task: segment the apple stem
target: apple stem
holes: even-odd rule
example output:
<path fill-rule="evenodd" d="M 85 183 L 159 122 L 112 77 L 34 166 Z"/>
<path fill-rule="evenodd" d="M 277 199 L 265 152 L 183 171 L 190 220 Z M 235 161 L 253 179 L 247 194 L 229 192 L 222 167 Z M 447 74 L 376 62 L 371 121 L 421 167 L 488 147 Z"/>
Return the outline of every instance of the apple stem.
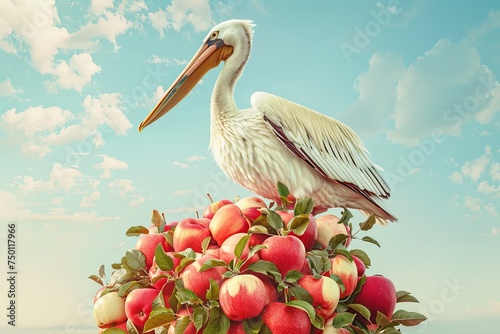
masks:
<path fill-rule="evenodd" d="M 207 192 L 207 196 L 212 204 L 213 202 L 214 204 L 214 202 L 210 194 L 208 193 Z"/>

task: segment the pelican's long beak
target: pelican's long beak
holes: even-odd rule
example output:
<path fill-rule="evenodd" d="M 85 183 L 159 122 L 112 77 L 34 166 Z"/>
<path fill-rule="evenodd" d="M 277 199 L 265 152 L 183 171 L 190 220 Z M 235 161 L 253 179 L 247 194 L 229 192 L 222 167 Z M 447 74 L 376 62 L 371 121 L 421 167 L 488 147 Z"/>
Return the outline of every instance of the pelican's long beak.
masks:
<path fill-rule="evenodd" d="M 232 46 L 225 45 L 221 39 L 210 40 L 203 44 L 192 59 L 167 91 L 164 96 L 139 126 L 139 131 L 141 131 L 146 127 L 164 115 L 186 96 L 199 81 L 209 70 L 218 66 L 220 62 L 225 60 L 232 54 L 233 50 Z"/>

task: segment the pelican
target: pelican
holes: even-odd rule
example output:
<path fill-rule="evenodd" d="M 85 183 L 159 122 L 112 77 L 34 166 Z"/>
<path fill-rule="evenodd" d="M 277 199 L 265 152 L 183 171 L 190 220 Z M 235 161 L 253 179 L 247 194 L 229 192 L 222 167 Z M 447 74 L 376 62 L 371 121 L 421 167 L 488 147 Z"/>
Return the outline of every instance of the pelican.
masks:
<path fill-rule="evenodd" d="M 316 213 L 335 207 L 358 209 L 366 215 L 373 214 L 380 224 L 398 220 L 385 209 L 382 200 L 390 197 L 390 189 L 378 171 L 382 169 L 370 161 L 366 148 L 351 128 L 337 120 L 280 97 L 262 92 L 257 92 L 251 95 L 251 109 L 238 110 L 233 95 L 235 84 L 242 74 L 250 54 L 254 24 L 247 20 L 229 20 L 216 25 L 209 33 L 192 59 L 166 92 L 164 96 L 139 126 L 139 132 L 160 118 L 180 102 L 192 89 L 205 73 L 224 62 L 211 97 L 211 135 L 209 147 L 216 162 L 229 178 L 262 197 L 280 202 L 277 186 L 278 182 L 288 185 L 292 199 L 311 197 L 314 201 Z"/>

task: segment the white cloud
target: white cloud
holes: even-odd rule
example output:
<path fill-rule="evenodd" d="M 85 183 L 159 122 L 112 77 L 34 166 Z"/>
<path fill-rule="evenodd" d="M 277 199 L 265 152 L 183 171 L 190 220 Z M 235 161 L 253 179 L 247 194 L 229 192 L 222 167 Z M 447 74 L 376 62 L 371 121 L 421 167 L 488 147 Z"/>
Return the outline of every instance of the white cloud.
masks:
<path fill-rule="evenodd" d="M 91 82 L 93 75 L 101 71 L 101 67 L 94 63 L 92 57 L 89 53 L 74 54 L 70 59 L 69 63 L 64 60 L 61 60 L 58 65 L 55 66 L 52 73 L 57 79 L 55 82 L 46 81 L 46 85 L 52 93 L 57 91 L 57 86 L 63 89 L 74 89 L 75 91 L 82 92 L 83 87 Z"/>
<path fill-rule="evenodd" d="M 466 176 L 470 177 L 472 181 L 477 181 L 491 160 L 488 156 L 484 155 L 479 158 L 473 161 L 466 162 L 462 167 L 461 170 L 463 175 Z"/>
<path fill-rule="evenodd" d="M 186 159 L 186 160 L 191 162 L 201 160 L 203 160 L 207 158 L 204 156 L 194 155 L 192 156 L 191 156 L 187 158 Z"/>
<path fill-rule="evenodd" d="M 470 196 L 467 196 L 464 204 L 465 206 L 465 207 L 474 212 L 480 212 L 481 210 L 481 199 L 479 198 L 474 198 Z"/>
<path fill-rule="evenodd" d="M 182 163 L 177 161 L 175 161 L 171 164 L 177 167 L 184 168 L 189 168 L 191 167 L 187 164 Z"/>
<path fill-rule="evenodd" d="M 401 55 L 394 53 L 389 53 L 383 54 L 375 53 L 370 60 L 368 70 L 357 77 L 354 88 L 359 94 L 358 98 L 340 117 L 343 122 L 352 126 L 355 131 L 370 134 L 377 134 L 387 132 L 389 125 L 386 120 L 393 114 L 396 98 L 396 90 L 399 79 L 405 71 L 405 69 Z"/>
<path fill-rule="evenodd" d="M 93 14 L 98 15 L 105 13 L 107 9 L 113 8 L 113 0 L 92 0 L 91 3 L 90 10 Z"/>
<path fill-rule="evenodd" d="M 10 96 L 10 97 L 14 97 L 20 94 L 24 93 L 24 91 L 20 88 L 15 88 L 12 84 L 9 78 L 4 81 L 0 82 L 0 98 Z"/>
<path fill-rule="evenodd" d="M 82 184 L 85 182 L 85 178 L 82 172 L 74 168 L 65 168 L 61 164 L 55 163 L 49 175 L 48 180 L 36 180 L 31 176 L 23 176 L 23 183 L 19 187 L 23 192 L 31 193 L 51 191 L 57 191 L 68 192 L 77 186 Z"/>
<path fill-rule="evenodd" d="M 130 179 L 118 179 L 114 181 L 113 181 L 108 184 L 108 187 L 113 190 L 112 191 L 117 193 L 119 196 L 124 197 L 128 194 L 134 191 L 135 191 L 135 187 L 131 184 L 134 182 Z"/>
<path fill-rule="evenodd" d="M 21 153 L 29 156 L 33 158 L 42 158 L 52 150 L 44 142 L 44 136 L 48 132 L 52 132 L 57 128 L 63 125 L 70 120 L 74 118 L 72 113 L 59 107 L 49 107 L 47 108 L 40 106 L 31 107 L 17 114 L 16 109 L 7 110 L 1 117 L 0 123 L 9 135 L 10 140 L 21 145 Z"/>
<path fill-rule="evenodd" d="M 97 191 L 95 191 L 90 194 L 84 197 L 81 202 L 80 205 L 80 207 L 88 207 L 95 206 L 94 202 L 100 199 L 101 195 L 101 192 Z"/>
<path fill-rule="evenodd" d="M 174 192 L 174 196 L 183 196 L 188 195 L 193 193 L 195 191 L 192 189 L 186 189 L 184 190 L 179 190 Z"/>
<path fill-rule="evenodd" d="M 484 208 L 487 213 L 492 217 L 496 218 L 499 215 L 497 210 L 496 207 L 491 204 L 487 204 Z"/>
<path fill-rule="evenodd" d="M 128 204 L 128 206 L 133 207 L 137 206 L 145 202 L 145 197 L 143 196 L 139 196 L 139 197 L 132 199 Z"/>
<path fill-rule="evenodd" d="M 489 173 L 490 177 L 495 181 L 500 182 L 500 163 L 496 162 L 491 167 Z"/>
<path fill-rule="evenodd" d="M 99 170 L 103 170 L 101 175 L 101 179 L 105 179 L 110 177 L 111 175 L 111 171 L 114 170 L 121 170 L 126 169 L 128 168 L 128 164 L 126 162 L 119 160 L 114 157 L 111 157 L 107 155 L 100 155 L 103 159 L 103 161 L 99 163 L 95 164 L 93 168 Z"/>
<path fill-rule="evenodd" d="M 415 145 L 418 141 L 431 135 L 434 130 L 439 129 L 445 134 L 457 136 L 461 134 L 462 125 L 490 108 L 492 103 L 496 104 L 493 99 L 499 84 L 494 75 L 489 68 L 481 63 L 479 54 L 474 45 L 465 40 L 455 43 L 447 39 L 441 39 L 431 49 L 417 59 L 404 73 L 399 80 L 397 88 L 397 99 L 394 109 L 394 115 L 395 129 L 387 134 L 394 142 Z M 385 97 L 391 99 L 392 95 Z M 480 118 L 486 120 L 486 117 Z"/>
<path fill-rule="evenodd" d="M 89 133 L 95 132 L 100 125 L 108 125 L 118 135 L 125 135 L 127 131 L 132 127 L 132 125 L 121 109 L 122 102 L 118 93 L 113 93 L 109 94 L 101 94 L 98 98 L 87 95 L 83 103 L 85 111 L 82 117 L 82 124 Z"/>
<path fill-rule="evenodd" d="M 500 193 L 500 186 L 494 187 L 496 186 L 491 185 L 485 180 L 478 185 L 477 190 L 478 192 L 483 193 L 487 195 L 494 193 Z"/>
<path fill-rule="evenodd" d="M 170 58 L 163 58 L 156 55 L 153 55 L 151 59 L 148 60 L 149 63 L 158 64 L 163 64 L 168 66 L 171 65 L 185 65 L 189 62 L 186 60 L 180 60 L 176 58 L 168 59 Z"/>
<path fill-rule="evenodd" d="M 487 20 L 484 21 L 478 26 L 469 31 L 467 38 L 472 39 L 470 40 L 475 40 L 495 30 L 500 29 L 500 10 L 495 10 L 491 9 L 488 14 Z"/>
<path fill-rule="evenodd" d="M 160 9 L 153 13 L 149 13 L 148 16 L 153 26 L 159 33 L 161 37 L 164 37 L 164 31 L 170 28 L 172 28 L 177 31 L 187 24 L 191 24 L 197 33 L 198 32 L 208 29 L 213 23 L 209 0 L 194 0 L 190 1 L 172 0 L 172 3 L 164 10 Z"/>
<path fill-rule="evenodd" d="M 62 27 L 55 0 L 47 0 L 43 1 L 33 0 L 17 1 L 7 0 L 0 3 L 0 21 L 3 25 L 0 29 L 0 48 L 11 53 L 17 53 L 16 46 L 6 37 L 15 37 L 20 40 L 22 48 L 26 47 L 29 52 L 33 67 L 43 74 L 48 74 L 56 76 L 56 84 L 65 85 L 69 88 L 79 89 L 80 85 L 86 85 L 89 74 L 95 72 L 96 68 L 87 61 L 84 66 L 80 63 L 69 65 L 62 58 L 59 50 L 80 50 L 84 52 L 93 52 L 99 45 L 101 40 L 107 40 L 113 44 L 116 51 L 119 47 L 115 38 L 132 26 L 122 14 L 110 12 L 104 9 L 109 9 L 109 1 L 94 1 L 91 10 L 102 14 L 74 32 L 70 33 L 67 28 Z M 80 74 L 75 78 L 79 78 L 78 83 L 70 84 L 71 72 Z M 21 18 L 37 18 L 36 23 L 29 19 L 18 19 Z M 70 70 L 70 74 L 66 76 L 65 70 Z M 53 85 L 49 85 L 50 89 L 54 89 Z"/>
<path fill-rule="evenodd" d="M 494 235 L 494 236 L 499 234 L 500 230 L 499 228 L 493 227 L 491 231 L 492 235 Z"/>
<path fill-rule="evenodd" d="M 461 173 L 457 171 L 454 171 L 450 176 L 450 178 L 454 183 L 461 184 L 463 183 L 463 178 Z"/>

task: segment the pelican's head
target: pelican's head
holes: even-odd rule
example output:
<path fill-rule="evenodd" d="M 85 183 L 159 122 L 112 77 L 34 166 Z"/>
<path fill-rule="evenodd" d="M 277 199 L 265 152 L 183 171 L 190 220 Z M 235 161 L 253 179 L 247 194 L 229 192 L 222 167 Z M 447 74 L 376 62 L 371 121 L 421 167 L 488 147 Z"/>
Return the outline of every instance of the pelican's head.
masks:
<path fill-rule="evenodd" d="M 210 70 L 218 66 L 221 62 L 229 59 L 235 49 L 239 49 L 242 43 L 248 44 L 243 46 L 248 47 L 251 40 L 253 23 L 247 20 L 230 20 L 221 23 L 212 28 L 204 40 L 202 45 L 192 59 L 166 92 L 164 96 L 139 126 L 139 131 L 142 131 L 145 127 L 154 122 L 164 115 L 186 96 L 205 74 Z"/>

